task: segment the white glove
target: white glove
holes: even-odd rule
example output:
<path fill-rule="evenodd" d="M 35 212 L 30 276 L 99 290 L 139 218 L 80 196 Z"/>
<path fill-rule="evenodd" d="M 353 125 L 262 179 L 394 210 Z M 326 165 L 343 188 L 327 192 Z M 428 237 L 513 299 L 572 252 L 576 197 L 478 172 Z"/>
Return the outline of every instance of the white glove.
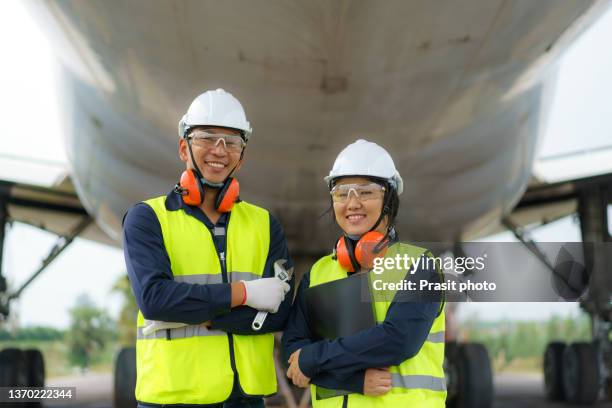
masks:
<path fill-rule="evenodd" d="M 142 331 L 144 335 L 148 335 L 153 333 L 159 330 L 172 329 L 187 326 L 187 324 L 175 322 L 169 322 L 150 320 L 145 320 L 145 326 Z"/>
<path fill-rule="evenodd" d="M 244 283 L 246 292 L 246 305 L 261 311 L 276 313 L 287 292 L 290 290 L 290 285 L 275 277 L 271 277 L 248 281 L 241 281 Z"/>

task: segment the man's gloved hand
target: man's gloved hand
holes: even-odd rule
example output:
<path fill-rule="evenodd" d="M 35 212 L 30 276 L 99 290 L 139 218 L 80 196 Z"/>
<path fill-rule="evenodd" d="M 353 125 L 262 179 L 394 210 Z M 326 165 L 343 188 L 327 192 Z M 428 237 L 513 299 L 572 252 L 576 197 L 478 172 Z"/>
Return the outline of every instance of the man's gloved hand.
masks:
<path fill-rule="evenodd" d="M 159 330 L 172 329 L 187 326 L 187 324 L 175 322 L 169 322 L 150 320 L 145 320 L 145 326 L 142 331 L 144 335 L 148 335 L 153 333 Z"/>
<path fill-rule="evenodd" d="M 258 310 L 272 313 L 276 313 L 287 292 L 290 290 L 290 285 L 275 277 L 271 277 L 248 281 L 241 281 L 244 283 L 246 292 L 246 300 L 244 304 Z"/>

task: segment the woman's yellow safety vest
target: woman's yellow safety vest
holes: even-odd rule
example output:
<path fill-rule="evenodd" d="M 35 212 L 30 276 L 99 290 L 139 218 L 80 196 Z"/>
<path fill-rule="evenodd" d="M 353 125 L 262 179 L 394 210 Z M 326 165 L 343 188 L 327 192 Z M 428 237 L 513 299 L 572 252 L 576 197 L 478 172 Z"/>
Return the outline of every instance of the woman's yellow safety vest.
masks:
<path fill-rule="evenodd" d="M 445 315 L 443 309 L 434 321 L 427 339 L 417 354 L 411 358 L 407 359 L 397 366 L 390 367 L 392 378 L 392 388 L 387 394 L 380 396 L 370 396 L 338 390 L 330 390 L 311 384 L 312 403 L 315 408 L 398 407 L 445 408 L 446 390 L 445 375 L 443 367 L 444 352 Z M 312 268 L 310 274 L 310 287 L 348 277 L 347 273 L 333 257 L 329 255 L 318 260 Z M 392 302 L 394 293 L 379 293 L 373 297 L 375 319 L 379 324 L 384 321 L 388 310 Z M 411 259 L 416 259 L 426 253 L 426 249 L 406 244 L 398 243 L 388 247 L 385 257 L 394 257 L 398 254 L 402 255 L 406 254 Z M 372 288 L 372 280 L 379 276 L 370 273 L 370 288 Z M 403 279 L 407 273 L 404 269 L 399 277 Z M 386 281 L 395 279 L 387 276 Z"/>
<path fill-rule="evenodd" d="M 160 331 L 147 335 L 143 335 L 144 317 L 139 310 L 137 322 L 137 374 L 136 397 L 139 402 L 158 404 L 211 404 L 225 401 L 231 395 L 236 371 L 242 392 L 251 396 L 267 396 L 276 392 L 276 378 L 273 357 L 273 334 L 249 335 L 237 335 L 218 330 L 210 330 L 202 325 L 192 325 L 180 328 Z M 169 257 L 174 281 L 203 284 L 223 283 L 221 265 L 214 244 L 211 231 L 200 221 L 181 210 L 169 211 L 165 206 L 166 196 L 145 201 L 154 211 L 160 224 L 165 247 Z M 270 236 L 269 215 L 266 210 L 244 202 L 234 204 L 226 233 L 226 268 L 229 282 L 262 278 L 269 248 Z"/>

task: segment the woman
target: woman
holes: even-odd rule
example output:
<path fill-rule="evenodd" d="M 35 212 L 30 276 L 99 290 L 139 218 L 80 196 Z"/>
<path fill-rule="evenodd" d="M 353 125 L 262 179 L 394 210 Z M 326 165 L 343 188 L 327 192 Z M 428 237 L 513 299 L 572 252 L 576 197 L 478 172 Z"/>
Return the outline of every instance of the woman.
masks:
<path fill-rule="evenodd" d="M 373 256 L 391 256 L 406 254 L 414 258 L 430 255 L 425 249 L 397 242 L 394 224 L 398 209 L 403 183 L 388 152 L 376 144 L 359 139 L 345 148 L 338 156 L 326 181 L 330 190 L 335 220 L 343 233 L 333 254 L 321 257 L 302 279 L 282 341 L 284 355 L 290 364 L 287 375 L 297 386 L 304 387 L 311 385 L 313 407 L 445 407 L 446 393 L 443 367 L 444 349 L 444 314 L 441 302 L 404 302 L 399 292 L 386 302 L 375 298 L 374 309 L 376 324 L 353 334 L 332 339 L 321 338 L 313 333 L 305 298 L 308 290 L 317 285 L 349 277 L 355 271 L 366 269 Z M 373 249 L 363 243 L 374 239 L 377 246 Z"/>

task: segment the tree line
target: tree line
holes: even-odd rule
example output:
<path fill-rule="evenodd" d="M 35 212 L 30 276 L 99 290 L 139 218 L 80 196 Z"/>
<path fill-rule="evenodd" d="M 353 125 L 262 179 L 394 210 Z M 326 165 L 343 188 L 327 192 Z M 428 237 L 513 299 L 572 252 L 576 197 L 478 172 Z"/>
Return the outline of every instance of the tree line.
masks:
<path fill-rule="evenodd" d="M 589 341 L 591 337 L 591 320 L 585 313 L 580 315 L 563 317 L 554 316 L 546 321 L 514 321 L 480 322 L 476 317 L 469 319 L 460 325 L 460 338 L 465 341 L 480 342 L 486 346 L 492 359 L 496 364 L 496 369 L 502 369 L 519 359 L 530 359 L 541 358 L 548 343 L 555 341 L 567 342 Z"/>

